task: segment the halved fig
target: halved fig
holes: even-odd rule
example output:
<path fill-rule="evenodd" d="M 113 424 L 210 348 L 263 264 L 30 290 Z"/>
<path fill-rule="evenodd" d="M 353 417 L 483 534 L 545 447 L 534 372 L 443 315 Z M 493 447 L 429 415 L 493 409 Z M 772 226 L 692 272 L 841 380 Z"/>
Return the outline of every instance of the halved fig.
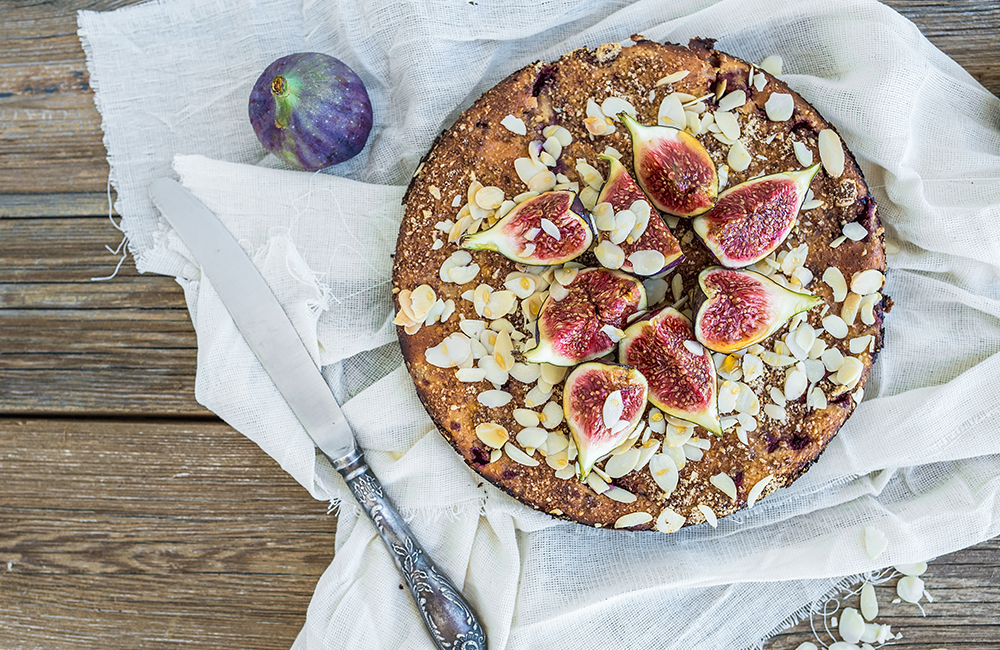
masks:
<path fill-rule="evenodd" d="M 813 178 L 819 169 L 820 163 L 806 169 L 774 174 L 753 179 L 735 186 L 723 192 L 712 210 L 695 218 L 692 223 L 693 229 L 722 265 L 731 268 L 745 267 L 765 257 L 783 242 L 795 224 L 799 211 Z"/>
<path fill-rule="evenodd" d="M 718 177 L 715 165 L 704 146 L 693 136 L 681 130 L 667 126 L 644 126 L 626 113 L 622 113 L 617 116 L 623 121 L 631 136 L 633 154 L 633 166 L 638 183 L 655 207 L 664 212 L 681 217 L 692 217 L 703 213 L 712 208 L 718 195 Z"/>
<path fill-rule="evenodd" d="M 581 269 L 566 289 L 566 295 L 559 300 L 549 296 L 542 305 L 537 321 L 537 345 L 524 354 L 529 362 L 568 366 L 600 357 L 614 349 L 622 329 L 631 315 L 646 309 L 646 295 L 642 282 L 621 272 L 600 268 Z"/>
<path fill-rule="evenodd" d="M 817 296 L 794 292 L 777 284 L 761 274 L 752 271 L 728 269 L 721 267 L 710 267 L 699 273 L 699 285 L 703 294 L 695 319 L 695 334 L 698 341 L 713 351 L 727 353 L 739 350 L 761 341 L 776 331 L 792 316 L 822 303 L 823 299 Z"/>
<path fill-rule="evenodd" d="M 633 323 L 626 331 L 618 351 L 619 362 L 634 367 L 642 373 L 649 383 L 649 401 L 667 414 L 699 425 L 718 435 L 722 435 L 717 406 L 717 376 L 711 353 L 695 339 L 694 329 L 690 320 L 674 308 L 667 306 L 656 311 L 646 319 Z"/>
<path fill-rule="evenodd" d="M 593 233 L 587 220 L 574 210 L 575 193 L 568 191 L 550 191 L 525 200 L 514 207 L 491 228 L 463 238 L 460 246 L 467 249 L 495 251 L 514 261 L 531 265 L 556 265 L 572 260 L 587 250 L 592 243 Z"/>
<path fill-rule="evenodd" d="M 606 203 L 611 205 L 615 213 L 626 211 L 633 213 L 636 219 L 625 218 L 626 224 L 617 224 L 616 229 L 598 229 L 598 240 L 611 240 L 623 250 L 625 260 L 620 268 L 627 272 L 645 276 L 655 275 L 676 265 L 684 258 L 678 242 L 655 210 L 651 210 L 651 205 L 641 189 L 618 159 L 611 155 L 603 154 L 598 156 L 609 163 L 609 173 L 597 200 L 597 204 Z M 643 202 L 646 206 L 640 212 L 635 202 Z M 631 258 L 638 251 L 638 256 Z"/>
<path fill-rule="evenodd" d="M 647 382 L 640 371 L 629 367 L 597 362 L 583 363 L 573 370 L 565 381 L 563 392 L 563 407 L 565 419 L 578 449 L 578 475 L 581 480 L 585 479 L 596 462 L 608 454 L 624 441 L 642 420 L 647 402 Z"/>

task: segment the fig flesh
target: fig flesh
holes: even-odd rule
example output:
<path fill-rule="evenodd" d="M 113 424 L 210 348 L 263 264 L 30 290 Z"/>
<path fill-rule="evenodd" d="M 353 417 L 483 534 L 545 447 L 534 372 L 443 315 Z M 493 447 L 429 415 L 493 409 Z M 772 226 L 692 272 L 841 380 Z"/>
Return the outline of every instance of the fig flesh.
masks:
<path fill-rule="evenodd" d="M 749 180 L 723 192 L 712 210 L 695 218 L 692 223 L 694 231 L 722 265 L 731 268 L 745 267 L 767 256 L 783 242 L 795 224 L 799 210 L 808 191 L 811 181 L 821 166 L 817 164 L 807 169 L 774 174 Z"/>
<path fill-rule="evenodd" d="M 642 282 L 621 272 L 600 268 L 580 269 L 566 289 L 566 294 L 560 301 L 549 296 L 542 305 L 537 320 L 537 346 L 524 353 L 528 362 L 539 363 L 545 362 L 559 366 L 571 366 L 600 357 L 613 350 L 619 339 L 618 334 L 632 315 L 646 309 L 646 295 Z"/>
<path fill-rule="evenodd" d="M 667 126 L 644 126 L 626 113 L 620 113 L 619 117 L 630 133 L 633 153 L 633 168 L 639 185 L 656 208 L 671 215 L 688 218 L 704 213 L 712 208 L 718 195 L 718 177 L 715 165 L 704 146 L 693 136 L 681 130 Z"/>
<path fill-rule="evenodd" d="M 611 452 L 631 434 L 642 420 L 647 402 L 647 381 L 638 370 L 624 366 L 595 362 L 582 364 L 573 370 L 565 381 L 563 393 L 563 408 L 566 421 L 578 450 L 578 475 L 581 480 L 585 479 L 597 461 Z"/>
<path fill-rule="evenodd" d="M 493 250 L 514 261 L 531 265 L 556 265 L 572 260 L 587 250 L 593 241 L 593 233 L 588 221 L 574 210 L 575 194 L 568 190 L 546 192 L 525 200 L 514 207 L 492 227 L 463 238 L 460 247 L 475 250 Z"/>
<path fill-rule="evenodd" d="M 363 149 L 372 127 L 372 106 L 364 84 L 354 71 L 338 59 L 321 53 L 309 52 L 292 54 L 278 59 L 268 66 L 257 80 L 251 92 L 249 103 L 249 115 L 252 127 L 265 149 L 294 166 L 310 171 L 325 168 L 352 158 Z"/>
<path fill-rule="evenodd" d="M 695 333 L 697 340 L 713 351 L 725 353 L 733 352 L 762 341 L 776 331 L 790 318 L 823 302 L 822 297 L 790 291 L 763 275 L 752 271 L 728 269 L 721 267 L 710 267 L 699 273 L 699 285 L 704 297 L 696 312 Z"/>
<path fill-rule="evenodd" d="M 695 339 L 694 329 L 690 320 L 674 308 L 667 306 L 656 311 L 646 319 L 634 323 L 625 331 L 625 337 L 620 343 L 618 353 L 619 363 L 634 367 L 642 373 L 649 385 L 648 400 L 666 414 L 697 424 L 717 435 L 722 435 L 717 406 L 717 376 L 711 353 Z"/>
<path fill-rule="evenodd" d="M 677 265 L 683 258 L 682 250 L 677 240 L 655 210 L 648 214 L 645 227 L 637 237 L 630 235 L 623 241 L 617 244 L 624 252 L 625 260 L 621 267 L 624 271 L 645 276 L 656 275 Z M 651 206 L 643 192 L 619 160 L 613 156 L 604 154 L 597 156 L 609 162 L 609 173 L 607 179 L 600 192 L 597 203 L 609 203 L 616 214 L 630 209 L 638 201 L 645 202 L 646 206 Z M 654 251 L 662 255 L 663 261 L 653 266 L 634 265 L 630 258 L 632 254 L 640 251 Z M 598 239 L 603 240 L 612 239 L 613 231 L 598 230 Z M 632 233 L 636 232 L 637 227 L 633 227 Z"/>

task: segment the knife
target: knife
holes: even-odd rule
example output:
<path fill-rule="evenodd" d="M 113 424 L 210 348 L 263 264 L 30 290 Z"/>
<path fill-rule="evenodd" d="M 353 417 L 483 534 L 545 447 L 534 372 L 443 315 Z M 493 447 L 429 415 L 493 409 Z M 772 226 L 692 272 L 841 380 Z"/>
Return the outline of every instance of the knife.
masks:
<path fill-rule="evenodd" d="M 349 424 L 315 363 L 267 283 L 244 250 L 215 214 L 177 181 L 161 177 L 150 185 L 150 195 L 153 202 L 184 242 L 219 295 L 243 336 L 316 446 L 342 476 L 374 525 L 408 587 L 424 623 L 437 647 L 443 650 L 486 650 L 486 636 L 477 616 L 452 583 L 441 572 L 423 550 L 367 465 Z"/>

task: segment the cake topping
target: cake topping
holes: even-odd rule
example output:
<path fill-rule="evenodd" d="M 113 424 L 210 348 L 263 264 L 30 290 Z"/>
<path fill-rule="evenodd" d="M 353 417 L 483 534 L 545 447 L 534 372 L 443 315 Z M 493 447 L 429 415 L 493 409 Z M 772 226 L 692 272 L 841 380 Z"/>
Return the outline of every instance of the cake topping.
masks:
<path fill-rule="evenodd" d="M 633 151 L 633 164 L 636 174 L 636 180 L 654 206 L 667 213 L 684 217 L 694 216 L 710 209 L 714 204 L 718 191 L 718 179 L 715 165 L 702 144 L 693 136 L 676 128 L 665 126 L 643 126 L 625 112 L 620 117 L 630 133 Z"/>
<path fill-rule="evenodd" d="M 822 298 L 788 290 L 759 273 L 711 267 L 699 273 L 699 285 L 706 297 L 698 309 L 694 329 L 697 340 L 710 349 L 719 352 L 733 352 L 750 346 L 768 337 L 784 324 L 789 318 L 822 302 Z"/>
<path fill-rule="evenodd" d="M 733 187 L 721 193 L 713 209 L 694 218 L 692 222 L 694 230 L 706 246 L 724 266 L 734 268 L 747 266 L 761 260 L 781 245 L 795 225 L 799 210 L 813 177 L 820 167 L 816 165 L 805 170 L 780 173 L 756 178 Z M 790 274 L 793 269 L 785 267 L 782 271 Z"/>
<path fill-rule="evenodd" d="M 626 440 L 641 420 L 646 407 L 647 385 L 645 378 L 638 371 L 626 367 L 593 362 L 579 365 L 567 379 L 563 391 L 563 410 L 579 455 L 578 463 L 580 479 L 586 479 L 596 461 L 614 450 L 622 441 Z"/>

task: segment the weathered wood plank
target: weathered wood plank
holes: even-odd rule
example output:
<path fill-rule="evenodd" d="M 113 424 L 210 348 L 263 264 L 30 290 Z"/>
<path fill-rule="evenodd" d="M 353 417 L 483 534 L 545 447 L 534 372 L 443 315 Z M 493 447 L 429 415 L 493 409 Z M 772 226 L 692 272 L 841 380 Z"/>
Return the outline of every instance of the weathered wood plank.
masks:
<path fill-rule="evenodd" d="M 164 415 L 208 416 L 209 412 L 193 400 L 197 346 L 181 290 L 172 278 L 138 273 L 129 261 L 113 280 L 94 282 L 91 278 L 111 274 L 118 259 L 103 248 L 106 243 L 116 245 L 121 235 L 105 217 L 0 220 L 0 413 L 13 414 L 46 413 Z"/>
<path fill-rule="evenodd" d="M 930 563 L 927 571 L 921 576 L 935 601 L 922 601 L 923 612 L 915 605 L 903 602 L 892 603 L 897 596 L 895 588 L 900 575 L 875 588 L 880 611 L 875 623 L 892 625 L 893 632 L 901 632 L 903 636 L 897 643 L 906 648 L 927 648 L 947 646 L 949 650 L 994 648 L 1000 636 L 1000 584 L 997 579 L 1000 563 L 1000 538 L 996 538 L 970 548 L 938 558 Z M 805 641 L 817 642 L 807 618 L 795 626 L 773 637 L 764 648 L 768 650 L 792 650 Z M 858 594 L 839 598 L 841 611 L 846 607 L 860 608 Z M 833 639 L 822 631 L 824 625 L 822 617 L 814 615 L 812 622 L 824 642 L 831 643 Z"/>
<path fill-rule="evenodd" d="M 35 194 L 0 194 L 0 218 L 33 218 L 95 216 L 109 216 L 109 200 L 107 194 L 103 192 L 65 192 L 61 193 Z"/>
<path fill-rule="evenodd" d="M 0 67 L 5 71 L 0 80 L 0 193 L 105 192 L 108 170 L 100 127 L 100 117 L 94 106 L 83 52 L 75 35 L 76 27 L 75 10 L 82 8 L 105 10 L 133 3 L 129 0 L 118 2 L 62 2 L 16 3 L 0 17 Z M 915 22 L 927 37 L 994 93 L 1000 93 L 1000 62 L 995 55 L 1000 31 L 1000 6 L 989 0 L 885 0 L 888 4 Z"/>
<path fill-rule="evenodd" d="M 5 648 L 166 647 L 186 642 L 200 648 L 288 648 L 299 630 L 316 580 L 332 558 L 335 519 L 250 441 L 220 422 L 193 423 L 0 419 L 0 472 L 4 478 L 0 507 L 0 600 L 5 614 L 0 618 L 0 646 Z"/>

